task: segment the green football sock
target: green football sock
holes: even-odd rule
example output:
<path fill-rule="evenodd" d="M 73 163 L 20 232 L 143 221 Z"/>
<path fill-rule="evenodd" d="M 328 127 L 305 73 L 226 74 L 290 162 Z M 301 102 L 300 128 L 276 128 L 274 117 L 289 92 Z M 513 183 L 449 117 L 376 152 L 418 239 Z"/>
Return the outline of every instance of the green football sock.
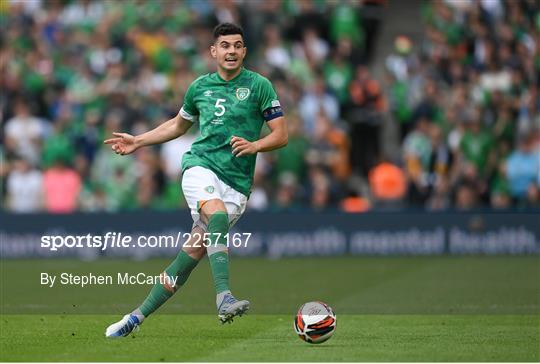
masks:
<path fill-rule="evenodd" d="M 157 282 L 151 290 L 149 294 L 140 307 L 138 308 L 142 314 L 146 317 L 155 311 L 169 299 L 176 291 L 176 290 L 186 282 L 192 270 L 195 268 L 199 261 L 191 257 L 185 252 L 182 249 L 175 259 L 165 270 L 161 275 L 162 279 L 161 282 Z M 167 277 L 177 277 L 176 285 L 171 285 Z"/>
<path fill-rule="evenodd" d="M 207 231 L 210 235 L 209 236 L 211 243 L 207 250 L 214 282 L 215 289 L 217 294 L 229 290 L 229 259 L 227 249 L 225 236 L 228 232 L 229 228 L 229 223 L 227 213 L 220 211 L 218 211 L 211 216 L 208 223 L 208 227 Z"/>

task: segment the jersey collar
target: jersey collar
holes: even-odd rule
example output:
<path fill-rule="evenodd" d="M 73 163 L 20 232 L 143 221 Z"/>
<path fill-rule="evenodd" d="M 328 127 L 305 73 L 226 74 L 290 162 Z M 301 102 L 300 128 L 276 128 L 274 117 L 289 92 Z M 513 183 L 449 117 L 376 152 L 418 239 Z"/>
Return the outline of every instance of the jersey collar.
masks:
<path fill-rule="evenodd" d="M 219 81 L 227 83 L 232 82 L 239 79 L 239 77 L 245 73 L 245 68 L 243 67 L 241 67 L 241 69 L 239 73 L 235 77 L 230 80 L 225 80 L 221 77 L 217 71 L 215 73 L 216 76 Z"/>

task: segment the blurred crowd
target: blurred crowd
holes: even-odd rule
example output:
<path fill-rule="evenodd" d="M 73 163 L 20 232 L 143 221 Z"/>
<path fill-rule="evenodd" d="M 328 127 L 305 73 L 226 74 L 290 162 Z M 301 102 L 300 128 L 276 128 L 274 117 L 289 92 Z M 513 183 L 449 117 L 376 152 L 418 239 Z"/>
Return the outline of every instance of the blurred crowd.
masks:
<path fill-rule="evenodd" d="M 277 151 L 259 154 L 249 208 L 259 210 L 339 209 L 353 213 L 372 209 L 416 207 L 429 209 L 535 207 L 540 206 L 540 123 L 538 111 L 539 25 L 538 4 L 534 1 L 438 1 L 425 3 L 422 9 L 426 37 L 420 45 L 403 36 L 396 38 L 395 51 L 386 58 L 386 79 L 377 81 L 369 71 L 386 1 L 296 1 L 202 0 L 168 1 L 10 0 L 0 4 L 0 68 L 1 72 L 0 119 L 0 180 L 4 208 L 16 212 L 112 211 L 138 209 L 173 209 L 186 206 L 180 187 L 180 159 L 198 135 L 196 126 L 179 139 L 154 147 L 143 148 L 129 156 L 118 156 L 101 144 L 114 130 L 140 134 L 177 114 L 188 86 L 198 75 L 216 70 L 208 50 L 212 40 L 212 28 L 221 21 L 242 24 L 248 49 L 247 66 L 271 79 L 285 110 L 289 127 L 289 145 Z M 400 133 L 400 159 L 383 154 L 381 131 L 385 122 L 396 123 Z"/>
<path fill-rule="evenodd" d="M 426 3 L 422 9 L 425 39 L 418 51 L 414 52 L 407 36 L 396 39 L 396 51 L 386 59 L 390 86 L 389 93 L 392 117 L 398 122 L 402 141 L 403 166 L 409 182 L 406 198 L 407 204 L 435 210 L 448 208 L 469 209 L 479 208 L 540 207 L 540 99 L 538 94 L 540 62 L 540 8 L 538 1 L 479 1 L 447 0 Z"/>

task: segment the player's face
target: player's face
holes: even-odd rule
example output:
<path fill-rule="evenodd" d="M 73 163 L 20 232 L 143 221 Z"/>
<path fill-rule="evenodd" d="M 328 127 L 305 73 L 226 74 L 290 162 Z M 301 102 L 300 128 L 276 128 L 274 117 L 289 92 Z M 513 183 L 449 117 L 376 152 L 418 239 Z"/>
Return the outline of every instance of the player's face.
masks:
<path fill-rule="evenodd" d="M 213 46 L 211 46 L 211 54 L 213 58 L 215 58 L 220 68 L 228 72 L 233 72 L 241 67 L 246 53 L 246 48 L 244 44 L 242 36 L 238 34 L 232 35 L 225 35 L 218 38 Z"/>

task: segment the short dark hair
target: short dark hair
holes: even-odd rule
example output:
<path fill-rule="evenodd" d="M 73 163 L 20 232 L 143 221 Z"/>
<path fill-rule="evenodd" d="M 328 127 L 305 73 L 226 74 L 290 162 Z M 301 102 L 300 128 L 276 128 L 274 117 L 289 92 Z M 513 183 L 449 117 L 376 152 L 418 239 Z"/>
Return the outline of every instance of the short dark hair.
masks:
<path fill-rule="evenodd" d="M 235 24 L 231 23 L 221 23 L 214 28 L 213 32 L 214 40 L 216 40 L 221 36 L 238 34 L 242 36 L 242 38 L 244 37 L 244 33 L 242 28 L 239 26 Z"/>

